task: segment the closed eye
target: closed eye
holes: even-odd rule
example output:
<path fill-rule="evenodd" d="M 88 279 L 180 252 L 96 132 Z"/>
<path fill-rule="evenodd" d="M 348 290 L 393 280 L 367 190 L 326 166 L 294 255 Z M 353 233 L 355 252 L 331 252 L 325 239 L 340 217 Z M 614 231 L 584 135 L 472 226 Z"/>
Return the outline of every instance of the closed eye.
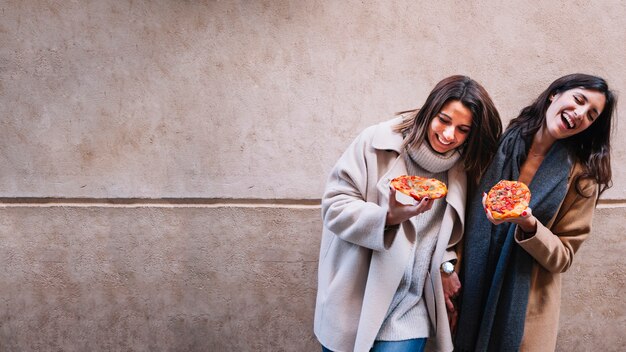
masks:
<path fill-rule="evenodd" d="M 580 105 L 582 105 L 586 102 L 585 101 L 582 97 L 578 96 L 574 96 L 575 102 Z"/>
<path fill-rule="evenodd" d="M 597 112 L 593 111 L 594 112 L 590 111 L 587 115 L 588 115 L 588 119 L 592 122 L 596 119 L 598 115 Z"/>

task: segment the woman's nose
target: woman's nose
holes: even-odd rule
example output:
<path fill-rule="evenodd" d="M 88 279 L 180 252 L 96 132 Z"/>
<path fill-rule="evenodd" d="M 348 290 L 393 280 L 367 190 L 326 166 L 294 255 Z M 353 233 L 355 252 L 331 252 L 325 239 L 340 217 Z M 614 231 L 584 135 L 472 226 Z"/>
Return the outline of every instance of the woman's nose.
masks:
<path fill-rule="evenodd" d="M 587 106 L 580 106 L 582 107 L 578 107 L 574 112 L 575 118 L 578 119 L 582 119 L 587 113 L 589 109 L 589 107 Z"/>
<path fill-rule="evenodd" d="M 454 130 L 455 128 L 451 126 L 450 126 L 446 128 L 445 128 L 443 132 L 444 137 L 449 141 L 454 139 Z"/>

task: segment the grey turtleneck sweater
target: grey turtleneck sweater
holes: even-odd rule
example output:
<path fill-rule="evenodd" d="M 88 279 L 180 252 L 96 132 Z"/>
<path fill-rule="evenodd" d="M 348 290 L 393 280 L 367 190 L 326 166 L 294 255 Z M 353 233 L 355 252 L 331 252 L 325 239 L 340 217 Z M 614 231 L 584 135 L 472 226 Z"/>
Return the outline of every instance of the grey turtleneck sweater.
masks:
<path fill-rule="evenodd" d="M 436 244 L 440 227 L 446 206 L 445 199 L 439 199 L 434 201 L 431 209 L 410 219 L 414 226 L 417 234 L 412 253 L 402 278 L 388 310 L 386 317 L 375 340 L 393 341 L 429 337 L 430 323 L 426 306 L 422 298 L 425 279 Z M 440 154 L 432 150 L 426 141 L 418 148 L 408 148 L 404 156 L 408 174 L 437 179 L 447 184 L 447 171 L 460 159 L 460 155 L 455 149 L 445 154 Z"/>

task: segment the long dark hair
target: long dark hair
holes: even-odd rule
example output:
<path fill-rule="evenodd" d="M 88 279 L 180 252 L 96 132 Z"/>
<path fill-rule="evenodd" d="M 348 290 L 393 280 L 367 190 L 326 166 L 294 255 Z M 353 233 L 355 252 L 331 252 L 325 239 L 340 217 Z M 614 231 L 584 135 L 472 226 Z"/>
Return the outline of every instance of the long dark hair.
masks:
<path fill-rule="evenodd" d="M 403 147 L 419 146 L 427 136 L 429 124 L 436 116 L 448 101 L 459 101 L 472 112 L 472 125 L 469 135 L 462 148 L 462 161 L 469 180 L 475 185 L 497 151 L 498 143 L 502 130 L 502 124 L 498 112 L 489 95 L 481 85 L 467 76 L 457 75 L 445 78 L 435 86 L 420 109 L 404 111 L 397 114 L 406 114 L 406 118 L 395 127 L 395 131 L 400 132 L 406 135 Z"/>
<path fill-rule="evenodd" d="M 570 152 L 583 166 L 583 172 L 574 180 L 577 192 L 584 196 L 581 187 L 581 180 L 586 179 L 594 179 L 600 187 L 600 194 L 612 186 L 612 175 L 610 159 L 610 141 L 614 122 L 613 117 L 615 110 L 617 98 L 609 88 L 607 83 L 603 78 L 585 74 L 576 73 L 564 76 L 556 80 L 530 105 L 522 109 L 518 117 L 511 121 L 507 129 L 517 126 L 521 127 L 522 136 L 530 142 L 537 131 L 546 123 L 546 112 L 551 103 L 550 98 L 555 95 L 576 88 L 583 88 L 603 93 L 606 99 L 604 108 L 595 121 L 585 130 L 563 140 Z"/>

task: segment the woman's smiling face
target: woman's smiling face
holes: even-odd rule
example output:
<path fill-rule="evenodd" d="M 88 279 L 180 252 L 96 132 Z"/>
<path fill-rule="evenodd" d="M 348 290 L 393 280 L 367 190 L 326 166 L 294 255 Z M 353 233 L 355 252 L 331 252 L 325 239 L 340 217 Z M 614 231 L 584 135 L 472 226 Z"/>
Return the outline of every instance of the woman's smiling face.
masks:
<path fill-rule="evenodd" d="M 451 100 L 444 105 L 441 110 L 430 122 L 429 131 L 427 135 L 428 141 L 433 150 L 439 153 L 443 154 L 460 146 L 465 142 L 469 135 L 472 125 L 472 112 L 458 100 Z"/>
<path fill-rule="evenodd" d="M 550 98 L 552 102 L 546 111 L 546 126 L 548 134 L 556 139 L 563 139 L 579 133 L 587 129 L 598 117 L 601 114 L 606 102 L 606 98 L 604 94 L 597 91 L 583 88 L 574 88 L 554 95 Z"/>

